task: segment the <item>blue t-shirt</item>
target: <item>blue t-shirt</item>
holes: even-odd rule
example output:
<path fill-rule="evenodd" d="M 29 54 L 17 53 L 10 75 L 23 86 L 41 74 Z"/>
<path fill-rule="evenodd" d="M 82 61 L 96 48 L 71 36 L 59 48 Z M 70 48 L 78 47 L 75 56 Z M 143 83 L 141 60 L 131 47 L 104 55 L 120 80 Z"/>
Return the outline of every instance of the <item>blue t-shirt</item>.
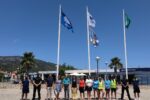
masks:
<path fill-rule="evenodd" d="M 106 89 L 110 89 L 111 84 L 110 80 L 105 80 L 105 87 Z"/>
<path fill-rule="evenodd" d="M 93 81 L 93 87 L 94 89 L 98 89 L 99 83 L 99 82 L 100 81 L 97 80 Z"/>
<path fill-rule="evenodd" d="M 64 86 L 65 85 L 69 85 L 70 83 L 70 79 L 68 78 L 64 78 L 63 81 Z"/>
<path fill-rule="evenodd" d="M 47 87 L 52 87 L 53 83 L 53 78 L 51 77 L 47 79 Z"/>

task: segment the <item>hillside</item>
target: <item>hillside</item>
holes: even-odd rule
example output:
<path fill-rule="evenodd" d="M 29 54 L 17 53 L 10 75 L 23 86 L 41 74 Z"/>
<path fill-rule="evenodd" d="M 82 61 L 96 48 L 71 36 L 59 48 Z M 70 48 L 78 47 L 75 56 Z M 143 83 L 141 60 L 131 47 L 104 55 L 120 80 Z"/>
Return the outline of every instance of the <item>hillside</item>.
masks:
<path fill-rule="evenodd" d="M 22 59 L 22 57 L 20 56 L 0 56 L 0 68 L 5 71 L 12 71 L 16 70 L 19 66 Z M 35 59 L 35 66 L 30 69 L 30 71 L 40 71 L 38 70 L 43 71 L 52 70 L 56 70 L 55 64 L 53 63 L 47 62 L 37 59 Z"/>

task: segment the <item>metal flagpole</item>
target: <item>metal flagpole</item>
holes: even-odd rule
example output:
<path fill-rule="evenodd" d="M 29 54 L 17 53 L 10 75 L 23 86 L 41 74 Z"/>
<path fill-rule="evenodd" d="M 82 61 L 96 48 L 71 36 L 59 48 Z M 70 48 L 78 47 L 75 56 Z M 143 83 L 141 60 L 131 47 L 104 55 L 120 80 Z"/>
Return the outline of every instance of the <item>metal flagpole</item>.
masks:
<path fill-rule="evenodd" d="M 58 80 L 59 71 L 59 67 L 60 53 L 60 37 L 61 23 L 61 6 L 60 4 L 59 11 L 59 17 L 58 30 L 58 42 L 57 55 L 57 72 L 56 79 Z"/>
<path fill-rule="evenodd" d="M 128 71 L 127 66 L 128 68 L 127 58 L 127 54 L 126 41 L 126 35 L 125 22 L 125 13 L 123 8 L 123 24 L 124 36 L 124 45 L 125 57 L 125 61 L 126 73 L 126 79 L 128 79 Z"/>
<path fill-rule="evenodd" d="M 89 22 L 88 18 L 89 14 L 88 16 L 88 7 L 86 8 L 87 12 L 87 37 L 88 49 L 88 61 L 89 71 L 89 75 L 91 75 L 90 71 L 91 67 L 90 69 L 91 66 L 90 61 L 90 41 L 89 37 L 90 39 L 89 34 L 89 24 L 88 20 Z"/>

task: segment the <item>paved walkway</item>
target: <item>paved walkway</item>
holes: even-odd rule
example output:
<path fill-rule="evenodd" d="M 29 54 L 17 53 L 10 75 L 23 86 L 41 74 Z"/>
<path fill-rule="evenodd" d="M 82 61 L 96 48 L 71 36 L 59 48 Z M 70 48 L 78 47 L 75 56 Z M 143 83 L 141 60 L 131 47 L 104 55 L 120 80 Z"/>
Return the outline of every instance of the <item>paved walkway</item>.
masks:
<path fill-rule="evenodd" d="M 21 90 L 18 85 L 14 85 L 5 83 L 6 84 L 0 84 L 0 100 L 20 100 L 21 96 Z M 141 97 L 140 100 L 150 100 L 150 86 L 141 86 L 141 95 L 140 93 Z M 45 99 L 46 97 L 46 92 L 45 85 L 42 85 L 41 94 L 41 100 L 47 100 Z M 30 89 L 30 92 L 28 97 L 29 99 L 30 100 L 32 99 L 33 90 L 31 85 Z M 121 89 L 119 88 L 117 91 L 117 98 L 120 98 L 121 93 Z M 132 86 L 130 86 L 130 93 L 132 98 L 134 97 L 133 92 Z M 63 90 L 60 94 L 60 98 L 63 98 Z M 129 100 L 128 99 L 126 95 L 126 91 L 125 93 L 125 100 Z M 78 94 L 78 98 L 80 98 L 79 93 Z M 93 91 L 92 93 L 92 98 L 93 96 Z M 54 99 L 54 95 L 53 93 L 53 97 Z M 86 97 L 86 94 L 85 95 Z"/>

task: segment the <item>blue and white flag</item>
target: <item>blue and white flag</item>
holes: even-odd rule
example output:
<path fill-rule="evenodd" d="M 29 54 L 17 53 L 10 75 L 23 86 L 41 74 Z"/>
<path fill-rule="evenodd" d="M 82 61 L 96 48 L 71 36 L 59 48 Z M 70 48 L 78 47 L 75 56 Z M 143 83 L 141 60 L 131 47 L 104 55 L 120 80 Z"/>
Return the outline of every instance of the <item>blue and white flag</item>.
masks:
<path fill-rule="evenodd" d="M 65 25 L 63 26 L 70 30 L 71 29 L 73 33 L 73 27 L 71 22 L 67 16 L 65 15 L 63 11 L 61 11 L 61 24 Z"/>
<path fill-rule="evenodd" d="M 92 43 L 94 47 L 97 47 L 99 44 L 99 40 L 96 34 L 93 30 L 91 30 L 90 35 L 90 42 Z"/>
<path fill-rule="evenodd" d="M 87 16 L 87 18 L 89 27 L 95 28 L 96 24 L 96 22 L 90 13 L 88 11 Z"/>

